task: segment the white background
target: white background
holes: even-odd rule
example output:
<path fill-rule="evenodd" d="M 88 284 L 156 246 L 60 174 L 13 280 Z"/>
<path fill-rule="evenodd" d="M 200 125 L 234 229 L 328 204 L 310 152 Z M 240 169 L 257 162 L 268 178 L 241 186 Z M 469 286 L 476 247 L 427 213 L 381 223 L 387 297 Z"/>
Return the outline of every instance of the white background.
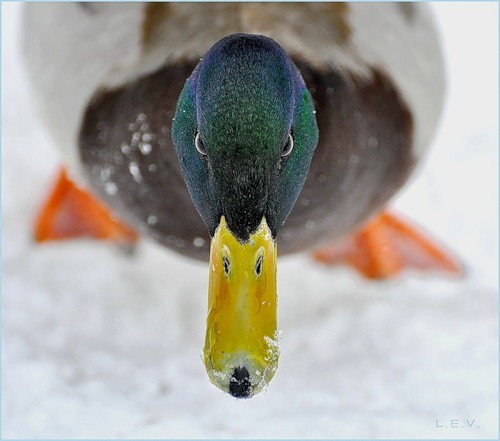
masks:
<path fill-rule="evenodd" d="M 199 354 L 204 340 L 207 275 L 206 264 L 191 261 L 144 240 L 132 258 L 105 244 L 83 241 L 35 246 L 31 241 L 32 223 L 59 163 L 57 150 L 35 113 L 20 61 L 18 42 L 18 4 L 3 4 L 3 234 L 3 437 L 40 438 L 296 437 L 323 438 L 381 437 L 444 438 L 497 438 L 498 112 L 498 8 L 496 4 L 433 4 L 442 30 L 448 66 L 448 96 L 442 122 L 426 164 L 391 204 L 424 226 L 462 258 L 468 273 L 461 281 L 407 274 L 392 282 L 368 283 L 348 269 L 318 267 L 305 254 L 279 260 L 279 327 L 283 331 L 281 364 L 267 391 L 250 400 L 238 401 L 222 393 L 209 383 Z M 458 428 L 450 428 L 452 418 L 459 420 Z"/>

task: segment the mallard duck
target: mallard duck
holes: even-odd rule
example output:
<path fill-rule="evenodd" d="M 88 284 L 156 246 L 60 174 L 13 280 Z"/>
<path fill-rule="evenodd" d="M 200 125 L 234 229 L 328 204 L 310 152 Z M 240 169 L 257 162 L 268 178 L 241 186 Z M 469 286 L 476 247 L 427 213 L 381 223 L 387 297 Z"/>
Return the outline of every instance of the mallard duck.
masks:
<path fill-rule="evenodd" d="M 237 398 L 247 398 L 264 389 L 276 371 L 279 353 L 277 323 L 277 241 L 281 254 L 316 249 L 316 258 L 327 263 L 349 263 L 370 278 L 392 276 L 405 266 L 436 267 L 455 273 L 459 269 L 453 258 L 382 208 L 408 179 L 426 151 L 437 124 L 443 98 L 443 67 L 437 35 L 427 4 L 303 3 L 74 3 L 29 4 L 24 13 L 23 47 L 28 71 L 44 120 L 64 154 L 65 167 L 37 222 L 35 236 L 38 241 L 85 235 L 130 243 L 143 234 L 186 256 L 209 260 L 209 298 L 204 360 L 211 382 Z"/>

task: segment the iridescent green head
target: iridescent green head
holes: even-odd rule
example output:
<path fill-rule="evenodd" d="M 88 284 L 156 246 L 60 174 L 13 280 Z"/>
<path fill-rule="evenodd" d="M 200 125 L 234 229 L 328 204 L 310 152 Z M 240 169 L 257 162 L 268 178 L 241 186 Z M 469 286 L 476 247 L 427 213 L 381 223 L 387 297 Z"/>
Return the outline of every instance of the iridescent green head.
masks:
<path fill-rule="evenodd" d="M 213 239 L 210 268 L 219 269 L 210 273 L 209 314 L 205 352 L 205 360 L 210 377 L 218 386 L 238 397 L 248 397 L 258 392 L 274 373 L 277 364 L 276 341 L 276 236 L 292 208 L 304 183 L 318 139 L 318 132 L 312 99 L 298 70 L 283 49 L 272 39 L 257 35 L 235 34 L 218 41 L 202 59 L 187 81 L 179 99 L 172 134 L 190 194 Z M 257 300 L 265 302 L 259 307 Z"/>

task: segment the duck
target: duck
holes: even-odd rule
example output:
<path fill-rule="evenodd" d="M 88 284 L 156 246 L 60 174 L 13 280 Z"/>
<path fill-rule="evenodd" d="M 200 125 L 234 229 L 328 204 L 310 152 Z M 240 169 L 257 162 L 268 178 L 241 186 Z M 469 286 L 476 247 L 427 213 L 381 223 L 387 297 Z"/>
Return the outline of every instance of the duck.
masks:
<path fill-rule="evenodd" d="M 145 236 L 184 256 L 209 262 L 208 309 L 203 359 L 210 381 L 235 398 L 250 398 L 266 388 L 277 370 L 280 349 L 277 325 L 277 253 L 312 252 L 315 259 L 327 265 L 348 264 L 370 279 L 390 278 L 411 267 L 457 274 L 462 270 L 454 255 L 417 228 L 385 208 L 392 197 L 401 189 L 424 159 L 438 124 L 444 96 L 444 68 L 438 33 L 428 4 L 398 3 L 31 3 L 24 6 L 22 45 L 27 74 L 40 115 L 61 152 L 63 167 L 36 221 L 34 235 L 37 242 L 86 236 L 130 245 Z"/>

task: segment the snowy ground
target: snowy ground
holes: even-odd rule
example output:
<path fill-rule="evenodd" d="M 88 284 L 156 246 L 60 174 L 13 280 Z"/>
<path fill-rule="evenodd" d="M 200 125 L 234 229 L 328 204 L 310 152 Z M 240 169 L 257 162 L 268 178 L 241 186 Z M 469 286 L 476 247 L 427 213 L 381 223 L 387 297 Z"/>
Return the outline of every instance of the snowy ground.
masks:
<path fill-rule="evenodd" d="M 209 384 L 199 355 L 204 338 L 207 274 L 206 265 L 190 261 L 144 241 L 133 259 L 104 244 L 83 241 L 35 247 L 29 239 L 33 217 L 58 164 L 56 150 L 33 110 L 18 54 L 17 18 L 19 4 L 3 4 L 3 282 L 3 438 L 253 438 L 402 438 L 497 438 L 497 323 L 498 219 L 497 4 L 437 4 L 449 65 L 449 97 L 441 127 L 425 167 L 393 204 L 429 229 L 462 256 L 468 270 L 467 278 L 454 280 L 408 274 L 393 283 L 365 283 L 349 270 L 318 267 L 305 255 L 282 259 L 279 265 L 279 325 L 283 332 L 280 368 L 266 392 L 250 400 L 236 401 Z"/>

